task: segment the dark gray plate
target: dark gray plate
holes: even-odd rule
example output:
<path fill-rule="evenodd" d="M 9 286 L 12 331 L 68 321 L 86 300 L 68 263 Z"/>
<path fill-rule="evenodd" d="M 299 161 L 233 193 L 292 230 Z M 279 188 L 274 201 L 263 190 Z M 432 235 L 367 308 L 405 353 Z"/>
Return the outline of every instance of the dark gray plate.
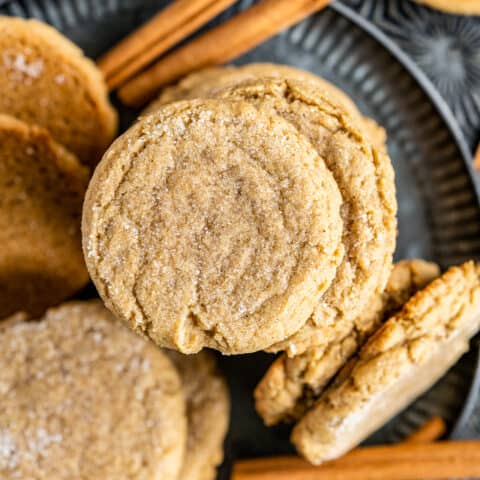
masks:
<path fill-rule="evenodd" d="M 480 213 L 477 194 L 478 186 L 470 168 L 468 149 L 450 112 L 429 81 L 407 57 L 380 32 L 348 8 L 335 3 L 331 8 L 312 17 L 239 59 L 239 63 L 254 61 L 268 61 L 288 63 L 314 71 L 344 89 L 357 103 L 363 112 L 387 128 L 389 149 L 395 166 L 399 204 L 399 235 L 396 255 L 397 259 L 415 256 L 431 259 L 445 266 L 480 256 Z M 0 13 L 39 17 L 53 24 L 95 57 L 168 2 L 163 1 L 127 0 L 13 0 L 0 8 Z M 287 427 L 266 429 L 253 410 L 252 390 L 273 358 L 265 353 L 239 357 L 223 357 L 219 362 L 228 375 L 233 399 L 232 423 L 226 447 L 227 462 L 222 471 L 222 478 L 227 478 L 228 466 L 234 458 L 291 452 Z M 477 363 L 477 353 L 475 347 L 429 392 L 373 436 L 368 442 L 387 442 L 399 440 L 432 414 L 439 414 L 446 418 L 457 436 L 473 435 L 479 431 L 470 414 L 475 411 L 479 379 L 474 382 Z M 220 20 L 251 4 L 251 0 L 242 0 Z M 122 122 L 125 127 L 136 112 L 122 110 Z"/>
<path fill-rule="evenodd" d="M 343 0 L 364 17 L 377 26 L 400 46 L 430 78 L 450 107 L 472 151 L 480 141 L 480 16 L 467 16 L 448 14 L 408 0 Z"/>

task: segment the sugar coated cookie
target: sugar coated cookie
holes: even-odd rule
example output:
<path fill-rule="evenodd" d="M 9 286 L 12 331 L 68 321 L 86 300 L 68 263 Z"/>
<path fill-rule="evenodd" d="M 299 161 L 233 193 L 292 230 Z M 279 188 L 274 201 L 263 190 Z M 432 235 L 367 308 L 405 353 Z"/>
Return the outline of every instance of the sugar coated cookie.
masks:
<path fill-rule="evenodd" d="M 335 279 L 317 304 L 310 318 L 300 330 L 290 337 L 270 347 L 270 351 L 287 350 L 290 357 L 301 353 L 311 346 L 324 344 L 328 339 L 332 329 L 349 331 L 354 320 L 363 310 L 371 296 L 383 292 L 390 273 L 396 237 L 396 201 L 393 169 L 389 157 L 374 147 L 357 128 L 351 116 L 331 102 L 324 92 L 317 89 L 311 84 L 294 80 L 264 79 L 246 82 L 217 92 L 218 97 L 251 102 L 260 110 L 273 111 L 288 121 L 308 138 L 335 178 L 343 200 L 341 213 L 344 226 L 342 240 L 345 251 L 344 257 L 337 269 Z"/>
<path fill-rule="evenodd" d="M 179 372 L 181 377 L 187 404 L 188 431 L 186 452 L 179 480 L 215 480 L 218 466 L 223 459 L 223 444 L 229 421 L 230 403 L 226 382 L 217 369 L 214 355 L 206 350 L 194 355 L 184 355 L 172 350 L 164 350 Z"/>
<path fill-rule="evenodd" d="M 332 175 L 306 138 L 289 123 L 273 113 L 262 112 L 249 103 L 211 100 L 194 100 L 171 104 L 138 122 L 112 145 L 97 168 L 88 189 L 83 215 L 83 244 L 88 267 L 94 282 L 107 305 L 132 328 L 145 334 L 160 346 L 173 348 L 185 353 L 194 353 L 206 346 L 226 353 L 245 353 L 260 350 L 291 335 L 303 325 L 332 280 L 343 253 L 341 238 L 343 225 L 340 215 L 340 195 Z"/>
<path fill-rule="evenodd" d="M 144 113 L 148 113 L 155 110 L 166 103 L 183 99 L 204 98 L 211 96 L 219 89 L 249 80 L 272 77 L 286 79 L 292 79 L 302 82 L 312 83 L 315 87 L 327 93 L 333 102 L 337 103 L 347 110 L 364 127 L 372 142 L 378 147 L 385 150 L 386 135 L 385 130 L 373 120 L 361 115 L 353 101 L 341 90 L 322 78 L 310 72 L 287 65 L 266 63 L 254 63 L 235 67 L 231 66 L 223 67 L 211 67 L 192 73 L 181 80 L 178 84 L 168 87 L 161 92 L 160 96 L 149 105 Z"/>
<path fill-rule="evenodd" d="M 13 320 L 0 325 L 0 387 L 2 396 L 0 414 L 0 475 L 3 480 L 27 479 L 44 480 L 100 480 L 177 480 L 183 459 L 186 439 L 186 425 L 185 404 L 180 379 L 173 364 L 161 351 L 123 326 L 99 301 L 68 303 L 49 311 L 38 321 Z"/>
<path fill-rule="evenodd" d="M 116 132 L 117 120 L 116 114 L 108 100 L 106 87 L 103 78 L 92 61 L 86 58 L 77 47 L 53 28 L 36 20 L 26 20 L 18 18 L 0 16 L 0 113 L 6 113 L 26 122 L 46 128 L 56 141 L 78 156 L 82 163 L 91 166 L 95 165 L 111 142 Z"/>
<path fill-rule="evenodd" d="M 54 141 L 44 129 L 26 124 L 9 116 L 0 114 L 0 246 L 0 319 L 19 310 L 23 310 L 35 315 L 71 296 L 88 282 L 88 275 L 82 253 L 80 227 L 82 204 L 88 180 L 88 172 L 75 157 Z"/>

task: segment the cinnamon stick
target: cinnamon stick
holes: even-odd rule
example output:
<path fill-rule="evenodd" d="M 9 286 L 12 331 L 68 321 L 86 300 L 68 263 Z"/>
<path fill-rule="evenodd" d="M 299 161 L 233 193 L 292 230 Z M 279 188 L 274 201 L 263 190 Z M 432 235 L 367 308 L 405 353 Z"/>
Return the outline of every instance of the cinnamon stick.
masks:
<path fill-rule="evenodd" d="M 171 83 L 183 76 L 197 69 L 226 62 L 249 50 L 278 32 L 296 23 L 302 19 L 326 6 L 329 0 L 263 0 L 241 13 L 163 58 L 153 66 L 124 84 L 118 93 L 120 98 L 125 104 L 138 107 L 150 100 L 160 87 L 166 84 Z"/>
<path fill-rule="evenodd" d="M 423 424 L 419 429 L 415 431 L 402 442 L 407 443 L 428 443 L 433 442 L 437 440 L 443 436 L 446 432 L 447 428 L 444 420 L 440 417 L 434 416 Z"/>
<path fill-rule="evenodd" d="M 473 165 L 477 172 L 480 172 L 480 144 L 479 144 L 474 155 L 473 161 Z"/>
<path fill-rule="evenodd" d="M 432 479 L 445 480 L 453 477 L 458 478 L 480 478 L 480 441 L 458 441 L 456 442 L 442 442 L 426 444 L 406 443 L 389 446 L 379 446 L 359 448 L 338 459 L 316 467 L 297 457 L 278 457 L 239 461 L 234 466 L 231 480 L 387 480 L 417 480 Z"/>
<path fill-rule="evenodd" d="M 235 2 L 237 0 L 176 0 L 145 24 L 118 44 L 98 60 L 98 65 L 105 77 L 108 86 L 111 90 L 138 72 L 174 45 L 195 31 Z"/>

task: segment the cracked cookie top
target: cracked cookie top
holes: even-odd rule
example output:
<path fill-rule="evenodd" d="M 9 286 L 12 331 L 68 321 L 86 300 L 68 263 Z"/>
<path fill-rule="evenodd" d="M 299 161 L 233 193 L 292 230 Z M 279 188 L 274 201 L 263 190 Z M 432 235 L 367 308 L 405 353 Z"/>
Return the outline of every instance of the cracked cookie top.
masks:
<path fill-rule="evenodd" d="M 308 138 L 333 175 L 342 197 L 341 214 L 344 226 L 342 238 L 345 254 L 336 271 L 335 279 L 315 307 L 311 316 L 304 326 L 292 336 L 270 347 L 269 351 L 287 350 L 289 357 L 301 353 L 312 346 L 325 344 L 334 330 L 348 330 L 373 295 L 381 293 L 385 287 L 391 270 L 396 238 L 396 201 L 393 169 L 389 157 L 371 144 L 352 117 L 330 99 L 326 93 L 316 88 L 310 83 L 295 80 L 263 79 L 251 81 L 221 90 L 216 94 L 221 98 L 248 101 L 263 111 L 272 111 L 287 120 Z"/>
<path fill-rule="evenodd" d="M 149 113 L 170 102 L 186 99 L 211 97 L 219 89 L 249 80 L 270 78 L 291 79 L 303 82 L 311 83 L 317 88 L 326 92 L 332 100 L 342 106 L 354 119 L 363 124 L 364 128 L 373 144 L 385 151 L 386 131 L 370 118 L 363 117 L 352 100 L 341 90 L 329 82 L 311 72 L 287 65 L 267 63 L 253 63 L 240 66 L 210 67 L 190 74 L 183 78 L 178 84 L 165 88 L 158 97 L 146 108 L 145 113 Z"/>
<path fill-rule="evenodd" d="M 190 354 L 208 346 L 227 353 L 244 353 L 263 349 L 297 331 L 305 322 L 332 280 L 342 256 L 341 236 L 340 195 L 332 175 L 307 139 L 288 122 L 273 113 L 260 111 L 248 102 L 220 100 L 193 100 L 171 104 L 138 122 L 112 145 L 97 168 L 88 189 L 83 215 L 83 246 L 90 274 L 106 304 L 132 328 L 146 335 L 159 345 Z"/>
<path fill-rule="evenodd" d="M 17 318 L 0 325 L 0 388 L 1 396 L 0 423 L 0 475 L 2 479 L 70 480 L 74 478 L 88 480 L 138 480 L 177 479 L 182 463 L 186 439 L 185 403 L 180 379 L 173 364 L 158 348 L 128 330 L 98 301 L 68 303 L 49 311 L 38 322 Z"/>

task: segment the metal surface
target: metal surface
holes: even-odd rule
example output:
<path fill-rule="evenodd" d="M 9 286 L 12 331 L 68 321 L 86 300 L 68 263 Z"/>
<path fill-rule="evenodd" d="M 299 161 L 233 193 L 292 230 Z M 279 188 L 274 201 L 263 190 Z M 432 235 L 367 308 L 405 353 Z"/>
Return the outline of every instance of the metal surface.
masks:
<path fill-rule="evenodd" d="M 449 105 L 472 150 L 480 140 L 480 16 L 464 16 L 448 14 L 407 0 L 342 0 L 362 16 L 375 25 L 406 52 L 409 56 L 432 81 L 442 96 Z"/>
<path fill-rule="evenodd" d="M 390 40 L 360 15 L 342 4 L 337 4 L 269 41 L 240 59 L 239 63 L 254 61 L 269 61 L 292 64 L 318 73 L 345 90 L 356 102 L 364 113 L 375 119 L 387 129 L 389 150 L 395 167 L 399 206 L 399 235 L 396 255 L 397 259 L 417 256 L 437 261 L 444 267 L 471 258 L 480 258 L 480 212 L 478 204 L 478 185 L 469 164 L 470 156 L 468 147 L 454 117 L 443 99 L 420 69 Z M 167 1 L 123 0 L 15 0 L 0 8 L 0 13 L 39 17 L 53 24 L 95 57 L 159 9 Z M 289 428 L 284 426 L 271 429 L 264 427 L 253 410 L 252 391 L 273 357 L 265 354 L 218 358 L 228 376 L 233 400 L 232 423 L 226 446 L 226 462 L 220 477 L 227 479 L 228 464 L 236 457 L 279 454 L 292 451 L 288 438 Z M 472 419 L 472 412 L 479 413 L 476 398 L 480 381 L 476 376 L 477 352 L 474 348 L 430 391 L 371 438 L 370 442 L 398 440 L 431 415 L 440 413 L 454 429 L 454 436 L 479 435 L 480 427 Z M 136 113 L 122 109 L 122 125 L 127 126 Z M 251 4 L 251 0 L 242 0 L 221 19 Z"/>

